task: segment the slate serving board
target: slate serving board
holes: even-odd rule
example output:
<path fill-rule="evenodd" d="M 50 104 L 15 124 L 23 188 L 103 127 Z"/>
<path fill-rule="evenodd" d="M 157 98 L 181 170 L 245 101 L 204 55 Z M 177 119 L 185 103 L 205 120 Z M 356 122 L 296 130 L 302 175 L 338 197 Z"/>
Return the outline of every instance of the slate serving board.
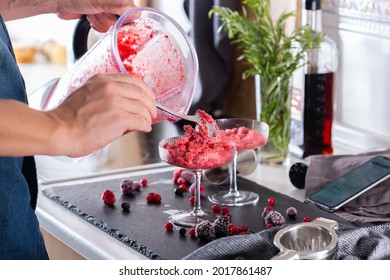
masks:
<path fill-rule="evenodd" d="M 180 259 L 205 244 L 195 238 L 189 236 L 188 230 L 186 236 L 180 236 L 177 228 L 172 232 L 167 232 L 164 225 L 169 219 L 169 215 L 175 211 L 191 209 L 189 192 L 185 192 L 183 196 L 174 195 L 173 189 L 178 186 L 172 183 L 172 170 L 159 172 L 151 170 L 149 174 L 141 178 L 148 178 L 148 185 L 131 196 L 122 196 L 120 188 L 121 179 L 129 178 L 135 181 L 140 180 L 141 176 L 128 176 L 121 178 L 88 183 L 60 186 L 54 186 L 43 190 L 43 194 L 75 214 L 128 246 L 151 259 Z M 261 216 L 264 207 L 268 205 L 267 199 L 274 196 L 276 202 L 273 208 L 283 214 L 288 224 L 302 222 L 304 217 L 309 217 L 313 220 L 318 217 L 323 217 L 346 223 L 346 221 L 330 213 L 303 203 L 292 198 L 259 185 L 251 181 L 238 177 L 238 189 L 257 192 L 260 197 L 259 202 L 255 205 L 236 207 L 229 207 L 232 218 L 232 222 L 239 226 L 245 224 L 251 232 L 257 232 L 266 228 Z M 211 212 L 212 203 L 208 201 L 207 196 L 211 193 L 226 189 L 229 187 L 209 185 L 205 182 L 205 192 L 202 196 L 201 202 L 203 210 Z M 114 206 L 110 207 L 104 204 L 101 199 L 101 195 L 105 189 L 113 190 L 117 200 Z M 150 204 L 146 203 L 146 197 L 149 192 L 154 192 L 160 194 L 162 198 L 161 204 Z M 288 218 L 285 212 L 291 205 L 299 211 L 295 219 Z M 121 207 L 122 201 L 128 201 L 131 205 L 130 212 L 124 212 Z"/>

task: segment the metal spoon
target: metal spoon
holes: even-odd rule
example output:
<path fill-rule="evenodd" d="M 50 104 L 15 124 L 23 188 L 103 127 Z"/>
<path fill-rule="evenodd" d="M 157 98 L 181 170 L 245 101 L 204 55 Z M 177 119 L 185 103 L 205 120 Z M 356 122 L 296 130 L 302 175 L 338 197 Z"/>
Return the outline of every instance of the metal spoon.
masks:
<path fill-rule="evenodd" d="M 199 114 L 195 113 L 194 115 L 186 115 L 182 114 L 170 109 L 158 102 L 156 102 L 156 107 L 161 110 L 165 111 L 167 113 L 180 119 L 182 119 L 197 123 L 198 127 L 199 126 L 205 125 L 204 124 Z M 207 122 L 208 123 L 205 123 L 208 129 L 209 135 L 215 136 L 216 134 L 216 129 L 211 123 Z"/>

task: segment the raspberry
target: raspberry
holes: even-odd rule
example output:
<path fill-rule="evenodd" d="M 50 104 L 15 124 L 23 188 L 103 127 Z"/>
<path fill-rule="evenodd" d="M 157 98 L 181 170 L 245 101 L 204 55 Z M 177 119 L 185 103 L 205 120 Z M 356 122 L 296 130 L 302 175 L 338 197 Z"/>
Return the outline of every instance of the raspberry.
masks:
<path fill-rule="evenodd" d="M 311 222 L 311 218 L 310 217 L 306 217 L 302 220 L 305 222 Z"/>
<path fill-rule="evenodd" d="M 102 194 L 101 198 L 106 205 L 111 206 L 115 203 L 116 199 L 114 193 L 110 190 L 106 189 L 108 190 L 105 190 Z"/>
<path fill-rule="evenodd" d="M 271 211 L 267 214 L 266 215 L 264 219 L 266 225 L 270 223 L 274 225 L 275 226 L 279 226 L 285 224 L 286 222 L 283 216 L 278 212 L 274 210 L 272 211 Z"/>
<path fill-rule="evenodd" d="M 186 180 L 184 178 L 180 177 L 177 179 L 177 184 L 182 185 L 180 184 L 185 184 L 186 182 Z"/>
<path fill-rule="evenodd" d="M 165 229 L 168 231 L 172 231 L 174 226 L 173 225 L 171 222 L 167 222 L 165 225 Z"/>
<path fill-rule="evenodd" d="M 232 225 L 234 226 L 230 227 L 230 234 L 232 235 L 236 235 L 240 233 L 240 228 L 236 227 L 238 226 Z"/>
<path fill-rule="evenodd" d="M 176 184 L 177 184 L 177 181 L 180 176 L 180 174 L 185 170 L 181 168 L 177 169 L 173 172 L 173 183 Z"/>
<path fill-rule="evenodd" d="M 195 237 L 196 229 L 194 228 L 190 228 L 189 233 L 191 237 Z"/>
<path fill-rule="evenodd" d="M 270 205 L 274 205 L 275 203 L 275 198 L 272 197 L 268 199 L 268 204 Z"/>
<path fill-rule="evenodd" d="M 224 216 L 218 216 L 214 222 L 213 223 L 215 231 L 215 236 L 218 237 L 223 237 L 228 235 L 229 233 L 229 224 L 230 222 L 228 218 Z"/>
<path fill-rule="evenodd" d="M 221 212 L 224 216 L 225 215 L 229 213 L 229 208 L 225 207 L 224 206 L 221 210 Z"/>
<path fill-rule="evenodd" d="M 193 196 L 195 192 L 195 188 L 196 186 L 194 182 L 190 187 L 189 190 L 190 194 Z M 200 186 L 200 195 L 202 195 L 205 191 L 205 189 L 203 183 L 201 183 Z"/>
<path fill-rule="evenodd" d="M 288 209 L 287 207 L 286 214 L 287 216 L 291 218 L 295 218 L 297 215 L 297 209 L 293 207 L 289 207 Z"/>
<path fill-rule="evenodd" d="M 153 202 L 158 203 L 158 204 L 161 203 L 161 196 L 158 194 L 154 194 L 153 197 Z"/>
<path fill-rule="evenodd" d="M 178 187 L 180 188 L 184 191 L 188 190 L 187 189 L 187 185 L 186 184 L 182 184 Z"/>
<path fill-rule="evenodd" d="M 141 186 L 146 187 L 148 183 L 148 180 L 146 178 L 142 178 L 140 181 Z"/>
<path fill-rule="evenodd" d="M 267 223 L 269 224 L 266 224 L 266 228 L 268 229 L 273 227 L 275 226 L 271 223 Z"/>
<path fill-rule="evenodd" d="M 205 241 L 207 242 L 212 240 L 215 239 L 215 230 L 213 225 L 210 221 L 204 220 L 203 219 L 195 228 L 195 236 L 199 238 L 200 240 Z"/>
<path fill-rule="evenodd" d="M 212 208 L 212 213 L 220 213 L 221 211 L 221 207 L 218 205 L 213 205 Z"/>
<path fill-rule="evenodd" d="M 192 184 L 194 181 L 194 176 L 192 172 L 190 171 L 183 171 L 180 175 L 180 177 L 184 179 L 185 180 L 187 184 Z"/>
<path fill-rule="evenodd" d="M 240 230 L 241 234 L 243 232 L 248 232 L 248 227 L 245 225 L 241 225 Z"/>
<path fill-rule="evenodd" d="M 179 230 L 179 234 L 182 236 L 184 236 L 186 233 L 186 229 L 183 227 L 182 226 Z"/>
<path fill-rule="evenodd" d="M 125 179 L 121 181 L 120 186 L 122 193 L 122 194 L 126 195 L 130 195 L 134 192 L 135 188 L 134 182 L 132 180 L 128 179 Z"/>
<path fill-rule="evenodd" d="M 122 202 L 121 206 L 124 211 L 129 211 L 130 207 L 130 203 L 126 201 Z"/>

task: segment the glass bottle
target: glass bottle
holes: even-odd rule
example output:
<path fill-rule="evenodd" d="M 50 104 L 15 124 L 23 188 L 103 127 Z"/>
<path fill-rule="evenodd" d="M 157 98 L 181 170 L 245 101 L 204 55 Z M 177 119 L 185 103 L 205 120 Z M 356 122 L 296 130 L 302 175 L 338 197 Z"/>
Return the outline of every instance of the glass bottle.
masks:
<path fill-rule="evenodd" d="M 322 32 L 322 23 L 321 0 L 306 0 L 304 6 L 303 25 L 308 26 L 313 32 L 322 33 L 324 37 L 318 48 L 314 49 L 306 54 L 307 63 L 293 75 L 292 109 L 291 116 L 291 132 L 290 151 L 293 155 L 304 158 L 311 155 L 320 154 L 333 154 L 332 137 L 333 109 L 334 80 L 338 65 L 338 50 L 335 42 L 328 36 Z"/>

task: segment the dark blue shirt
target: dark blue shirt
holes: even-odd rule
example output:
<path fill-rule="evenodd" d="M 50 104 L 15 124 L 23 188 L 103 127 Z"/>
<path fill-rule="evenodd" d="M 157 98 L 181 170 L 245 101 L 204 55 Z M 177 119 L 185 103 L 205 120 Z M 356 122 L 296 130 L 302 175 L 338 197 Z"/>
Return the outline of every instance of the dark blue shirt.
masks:
<path fill-rule="evenodd" d="M 34 211 L 35 210 L 37 195 L 37 185 L 35 165 L 33 157 L 0 157 L 0 259 L 48 259 L 42 235 L 40 231 L 38 221 Z M 5 24 L 0 15 L 0 99 L 14 99 L 27 103 L 25 87 L 23 79 L 17 66 L 12 47 Z M 6 122 L 8 119 L 1 119 L 0 122 Z"/>

